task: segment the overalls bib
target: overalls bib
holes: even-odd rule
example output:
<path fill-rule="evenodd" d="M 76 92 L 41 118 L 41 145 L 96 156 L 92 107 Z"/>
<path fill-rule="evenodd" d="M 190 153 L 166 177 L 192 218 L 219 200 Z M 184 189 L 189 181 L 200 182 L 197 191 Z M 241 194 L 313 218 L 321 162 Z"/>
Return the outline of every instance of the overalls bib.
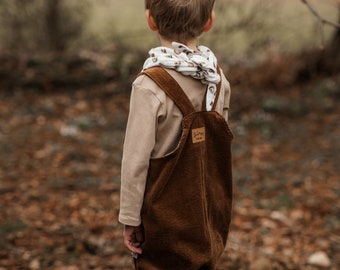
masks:
<path fill-rule="evenodd" d="M 212 270 L 216 268 L 217 261 L 224 250 L 228 234 L 231 217 L 232 197 L 232 182 L 231 143 L 233 136 L 225 120 L 215 109 L 220 89 L 219 85 L 212 111 L 196 111 L 188 98 L 175 79 L 161 67 L 155 67 L 142 72 L 153 80 L 174 102 L 183 114 L 181 139 L 175 149 L 163 157 L 151 159 L 149 168 L 144 201 L 141 214 L 142 222 L 144 229 L 145 241 L 142 246 L 143 252 L 135 262 L 136 270 Z M 206 108 L 204 100 L 201 108 Z"/>

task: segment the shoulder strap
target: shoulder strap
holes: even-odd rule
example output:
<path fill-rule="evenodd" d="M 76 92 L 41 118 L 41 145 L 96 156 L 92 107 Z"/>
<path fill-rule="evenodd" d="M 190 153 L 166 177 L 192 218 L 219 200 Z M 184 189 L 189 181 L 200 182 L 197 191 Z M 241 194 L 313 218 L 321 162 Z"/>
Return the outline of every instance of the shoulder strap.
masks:
<path fill-rule="evenodd" d="M 157 66 L 143 71 L 141 74 L 144 74 L 151 78 L 165 93 L 170 97 L 180 110 L 184 116 L 195 111 L 195 110 L 191 102 L 185 93 L 175 79 L 162 67 Z"/>
<path fill-rule="evenodd" d="M 215 110 L 218 100 L 220 92 L 222 79 L 221 74 L 221 70 L 219 66 L 217 67 L 217 71 L 221 78 L 219 83 L 217 84 L 216 89 L 216 93 L 213 106 L 212 107 L 211 111 L 215 111 Z M 204 112 L 206 109 L 206 94 L 205 92 L 204 98 L 202 103 L 202 107 L 201 107 Z M 206 91 L 209 91 L 208 86 Z"/>

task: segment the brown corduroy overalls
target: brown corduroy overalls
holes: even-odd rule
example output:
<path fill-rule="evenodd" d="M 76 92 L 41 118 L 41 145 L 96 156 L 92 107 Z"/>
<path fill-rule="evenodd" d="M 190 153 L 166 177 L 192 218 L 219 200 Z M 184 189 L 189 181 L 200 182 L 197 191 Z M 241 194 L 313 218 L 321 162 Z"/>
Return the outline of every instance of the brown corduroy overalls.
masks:
<path fill-rule="evenodd" d="M 142 72 L 153 80 L 174 102 L 179 108 L 183 114 L 181 138 L 176 148 L 170 153 L 162 157 L 151 159 L 149 168 L 143 207 L 141 215 L 145 237 L 145 241 L 142 246 L 143 253 L 135 262 L 136 270 L 214 270 L 218 260 L 225 247 L 231 218 L 232 194 L 231 142 L 233 137 L 224 118 L 214 110 L 219 94 L 220 84 L 215 99 L 215 103 L 211 111 L 202 110 L 197 112 L 182 89 L 169 73 L 159 67 L 155 67 Z"/>

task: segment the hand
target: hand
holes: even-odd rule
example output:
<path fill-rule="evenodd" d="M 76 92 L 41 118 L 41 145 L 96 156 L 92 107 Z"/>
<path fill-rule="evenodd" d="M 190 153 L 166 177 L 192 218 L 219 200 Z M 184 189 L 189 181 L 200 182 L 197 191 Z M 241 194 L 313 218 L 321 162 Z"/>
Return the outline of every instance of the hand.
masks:
<path fill-rule="evenodd" d="M 124 243 L 128 250 L 131 252 L 139 254 L 142 254 L 142 250 L 140 247 L 144 240 L 144 237 L 142 228 L 141 224 L 140 226 L 134 226 L 124 225 L 124 229 L 123 233 Z"/>

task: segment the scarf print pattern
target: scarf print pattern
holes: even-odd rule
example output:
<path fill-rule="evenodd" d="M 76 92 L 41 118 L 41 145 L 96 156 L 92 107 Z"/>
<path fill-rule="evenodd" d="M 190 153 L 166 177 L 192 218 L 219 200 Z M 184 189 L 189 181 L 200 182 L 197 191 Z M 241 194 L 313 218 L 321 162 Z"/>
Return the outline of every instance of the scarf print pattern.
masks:
<path fill-rule="evenodd" d="M 154 48 L 149 51 L 149 58 L 144 62 L 143 70 L 145 70 L 155 66 L 160 66 L 166 68 L 175 70 L 186 76 L 191 76 L 192 78 L 200 80 L 202 83 L 207 85 L 206 98 L 206 110 L 211 111 L 214 102 L 217 90 L 217 85 L 220 81 L 221 78 L 217 72 L 217 59 L 211 50 L 204 46 L 198 46 L 198 51 L 193 51 L 183 44 L 175 42 L 172 42 L 173 49 L 166 47 L 160 47 Z"/>

